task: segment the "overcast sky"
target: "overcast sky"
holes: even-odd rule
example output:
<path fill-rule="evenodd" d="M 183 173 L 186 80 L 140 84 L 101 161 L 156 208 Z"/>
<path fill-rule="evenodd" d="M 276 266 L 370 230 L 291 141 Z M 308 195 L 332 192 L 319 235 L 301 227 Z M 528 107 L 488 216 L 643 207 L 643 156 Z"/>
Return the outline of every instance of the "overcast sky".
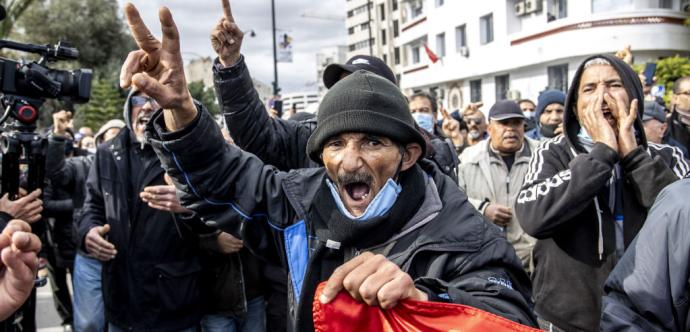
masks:
<path fill-rule="evenodd" d="M 315 55 L 321 48 L 345 44 L 346 38 L 345 22 L 301 17 L 303 13 L 326 15 L 337 15 L 345 18 L 345 0 L 275 0 L 276 12 L 276 28 L 286 30 L 293 39 L 293 63 L 278 63 L 278 80 L 283 92 L 292 92 L 308 90 L 316 90 L 316 66 Z M 130 0 L 139 10 L 148 27 L 156 36 L 160 37 L 160 26 L 157 15 L 159 6 L 167 6 L 171 10 L 181 35 L 181 48 L 186 62 L 198 56 L 216 56 L 210 44 L 209 34 L 222 15 L 221 0 Z M 252 76 L 269 85 L 273 80 L 271 18 L 271 0 L 231 0 L 232 11 L 238 25 L 245 31 L 252 29 L 257 33 L 253 39 L 246 34 L 242 46 L 242 52 L 245 56 Z M 118 0 L 121 6 L 128 1 Z"/>

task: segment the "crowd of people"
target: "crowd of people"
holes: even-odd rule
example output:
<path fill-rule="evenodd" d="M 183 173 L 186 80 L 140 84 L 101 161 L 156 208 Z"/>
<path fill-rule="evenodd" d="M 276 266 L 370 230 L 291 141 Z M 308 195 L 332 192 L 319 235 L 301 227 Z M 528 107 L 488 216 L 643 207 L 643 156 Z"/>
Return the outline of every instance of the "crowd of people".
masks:
<path fill-rule="evenodd" d="M 131 52 L 122 66 L 120 85 L 130 91 L 123 108 L 123 120 L 110 120 L 94 134 L 88 127 L 74 133 L 69 111 L 55 112 L 48 137 L 45 189 L 0 198 L 0 331 L 35 331 L 35 285 L 46 270 L 63 326 L 78 331 L 314 331 L 315 300 L 328 305 L 340 291 L 365 304 L 387 310 L 406 300 L 468 305 L 519 324 L 551 331 L 689 331 L 690 261 L 690 205 L 684 195 L 689 194 L 690 75 L 676 79 L 670 104 L 653 96 L 630 64 L 629 48 L 623 55 L 594 55 L 581 62 L 567 91 L 543 90 L 536 100 L 499 100 L 484 111 L 481 101 L 449 113 L 429 92 L 403 95 L 391 70 L 377 57 L 360 55 L 326 68 L 323 78 L 327 91 L 315 117 L 299 113 L 281 120 L 260 101 L 241 51 L 243 34 L 231 12 L 229 0 L 222 0 L 223 14 L 210 36 L 217 57 L 212 68 L 222 120 L 216 119 L 189 94 L 184 75 L 177 28 L 167 7 L 159 11 L 163 40 L 155 39 L 132 4 L 125 5 L 125 15 L 139 49 Z M 325 283 L 319 297 L 314 299 L 318 284 Z"/>

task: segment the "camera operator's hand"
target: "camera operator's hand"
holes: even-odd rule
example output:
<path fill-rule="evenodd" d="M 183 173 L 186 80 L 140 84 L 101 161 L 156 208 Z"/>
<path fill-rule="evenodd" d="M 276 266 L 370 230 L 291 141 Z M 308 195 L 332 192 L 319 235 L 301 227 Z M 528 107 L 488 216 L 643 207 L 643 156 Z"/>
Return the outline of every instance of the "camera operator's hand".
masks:
<path fill-rule="evenodd" d="M 111 243 L 107 241 L 104 237 L 110 230 L 110 226 L 106 224 L 107 225 L 94 227 L 90 229 L 85 238 L 85 245 L 88 252 L 95 258 L 104 262 L 113 259 L 117 253 L 115 246 Z"/>
<path fill-rule="evenodd" d="M 156 39 L 144 23 L 134 5 L 127 3 L 124 8 L 130 30 L 140 50 L 130 52 L 122 67 L 120 75 L 120 84 L 122 88 L 128 88 L 133 85 L 136 89 L 145 93 L 154 99 L 165 110 L 164 115 L 165 123 L 168 130 L 174 131 L 184 127 L 196 117 L 197 111 L 187 85 L 183 69 L 183 64 L 180 51 L 179 34 L 171 13 L 168 8 L 162 7 L 159 11 L 159 17 L 163 34 L 162 42 Z"/>
<path fill-rule="evenodd" d="M 41 194 L 41 189 L 37 189 L 29 194 L 14 201 L 10 200 L 8 194 L 3 195 L 0 199 L 0 211 L 4 212 L 10 215 L 14 218 L 23 220 L 30 223 L 33 223 L 41 219 L 41 213 L 43 209 L 42 200 L 39 198 Z"/>
<path fill-rule="evenodd" d="M 72 118 L 72 113 L 68 111 L 62 110 L 57 112 L 52 115 L 53 121 L 53 135 L 64 137 L 66 135 L 67 131 L 71 124 Z"/>
<path fill-rule="evenodd" d="M 222 4 L 224 15 L 215 27 L 211 33 L 211 43 L 214 50 L 218 55 L 220 63 L 226 67 L 234 65 L 240 59 L 240 50 L 244 34 L 237 25 L 232 14 L 229 0 L 222 0 Z"/>
<path fill-rule="evenodd" d="M 38 262 L 37 255 L 41 247 L 41 243 L 38 237 L 31 233 L 31 227 L 26 222 L 19 220 L 11 220 L 0 235 L 0 300 L 0 321 L 4 320 L 17 310 L 26 300 L 34 287 L 34 281 L 38 266 Z"/>

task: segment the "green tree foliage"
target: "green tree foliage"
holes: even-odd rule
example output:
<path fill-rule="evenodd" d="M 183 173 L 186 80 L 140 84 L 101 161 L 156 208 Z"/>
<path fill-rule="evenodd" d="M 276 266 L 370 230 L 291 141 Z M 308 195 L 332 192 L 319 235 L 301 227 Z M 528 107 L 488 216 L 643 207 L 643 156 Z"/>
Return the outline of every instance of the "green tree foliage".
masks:
<path fill-rule="evenodd" d="M 206 106 L 210 113 L 214 115 L 220 114 L 220 112 L 215 93 L 214 89 L 210 87 L 206 87 L 202 81 L 196 81 L 194 82 L 188 83 L 188 88 L 192 97 L 196 100 L 200 102 L 205 106 Z"/>
<path fill-rule="evenodd" d="M 122 20 L 116 0 L 62 0 L 56 1 L 36 0 L 16 24 L 23 29 L 22 39 L 28 42 L 40 44 L 53 44 L 60 40 L 67 41 L 79 49 L 80 53 L 78 63 L 71 64 L 72 67 L 80 66 L 94 69 L 94 74 L 99 78 L 116 78 L 120 67 L 128 52 L 134 49 L 135 45 Z"/>
<path fill-rule="evenodd" d="M 123 90 L 119 88 L 117 81 L 101 79 L 93 81 L 91 98 L 90 102 L 80 107 L 78 111 L 75 115 L 75 129 L 84 126 L 89 126 L 95 131 L 102 125 L 109 120 L 114 119 L 123 119 L 122 112 L 126 97 L 123 93 Z"/>
<path fill-rule="evenodd" d="M 681 77 L 690 75 L 690 58 L 676 55 L 673 57 L 668 57 L 658 61 L 656 74 L 657 80 L 657 84 L 665 86 L 665 92 L 664 98 L 665 102 L 669 104 L 671 99 L 673 86 L 674 81 Z"/>
<path fill-rule="evenodd" d="M 6 10 L 6 17 L 0 24 L 0 38 L 7 38 L 13 30 L 14 25 L 19 18 L 24 14 L 26 10 L 35 0 L 0 0 L 0 5 L 4 6 Z"/>

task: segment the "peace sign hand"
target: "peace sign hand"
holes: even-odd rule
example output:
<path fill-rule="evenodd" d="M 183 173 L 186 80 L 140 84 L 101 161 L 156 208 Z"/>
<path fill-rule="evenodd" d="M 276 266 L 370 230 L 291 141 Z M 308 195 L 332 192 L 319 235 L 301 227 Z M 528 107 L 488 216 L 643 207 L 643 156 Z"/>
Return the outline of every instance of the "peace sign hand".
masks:
<path fill-rule="evenodd" d="M 182 128 L 196 117 L 197 111 L 187 87 L 180 50 L 179 34 L 171 13 L 167 7 L 160 8 L 159 15 L 163 37 L 162 43 L 154 37 L 141 18 L 138 11 L 133 4 L 129 3 L 125 5 L 125 12 L 130 30 L 140 50 L 130 52 L 121 69 L 120 80 L 120 86 L 127 89 L 131 86 L 153 98 L 165 111 L 164 116 L 167 129 L 172 131 Z"/>
<path fill-rule="evenodd" d="M 242 41 L 244 34 L 237 25 L 232 14 L 229 0 L 222 0 L 224 16 L 213 29 L 210 36 L 213 49 L 217 54 L 222 65 L 227 67 L 235 64 L 240 59 L 240 50 Z"/>

